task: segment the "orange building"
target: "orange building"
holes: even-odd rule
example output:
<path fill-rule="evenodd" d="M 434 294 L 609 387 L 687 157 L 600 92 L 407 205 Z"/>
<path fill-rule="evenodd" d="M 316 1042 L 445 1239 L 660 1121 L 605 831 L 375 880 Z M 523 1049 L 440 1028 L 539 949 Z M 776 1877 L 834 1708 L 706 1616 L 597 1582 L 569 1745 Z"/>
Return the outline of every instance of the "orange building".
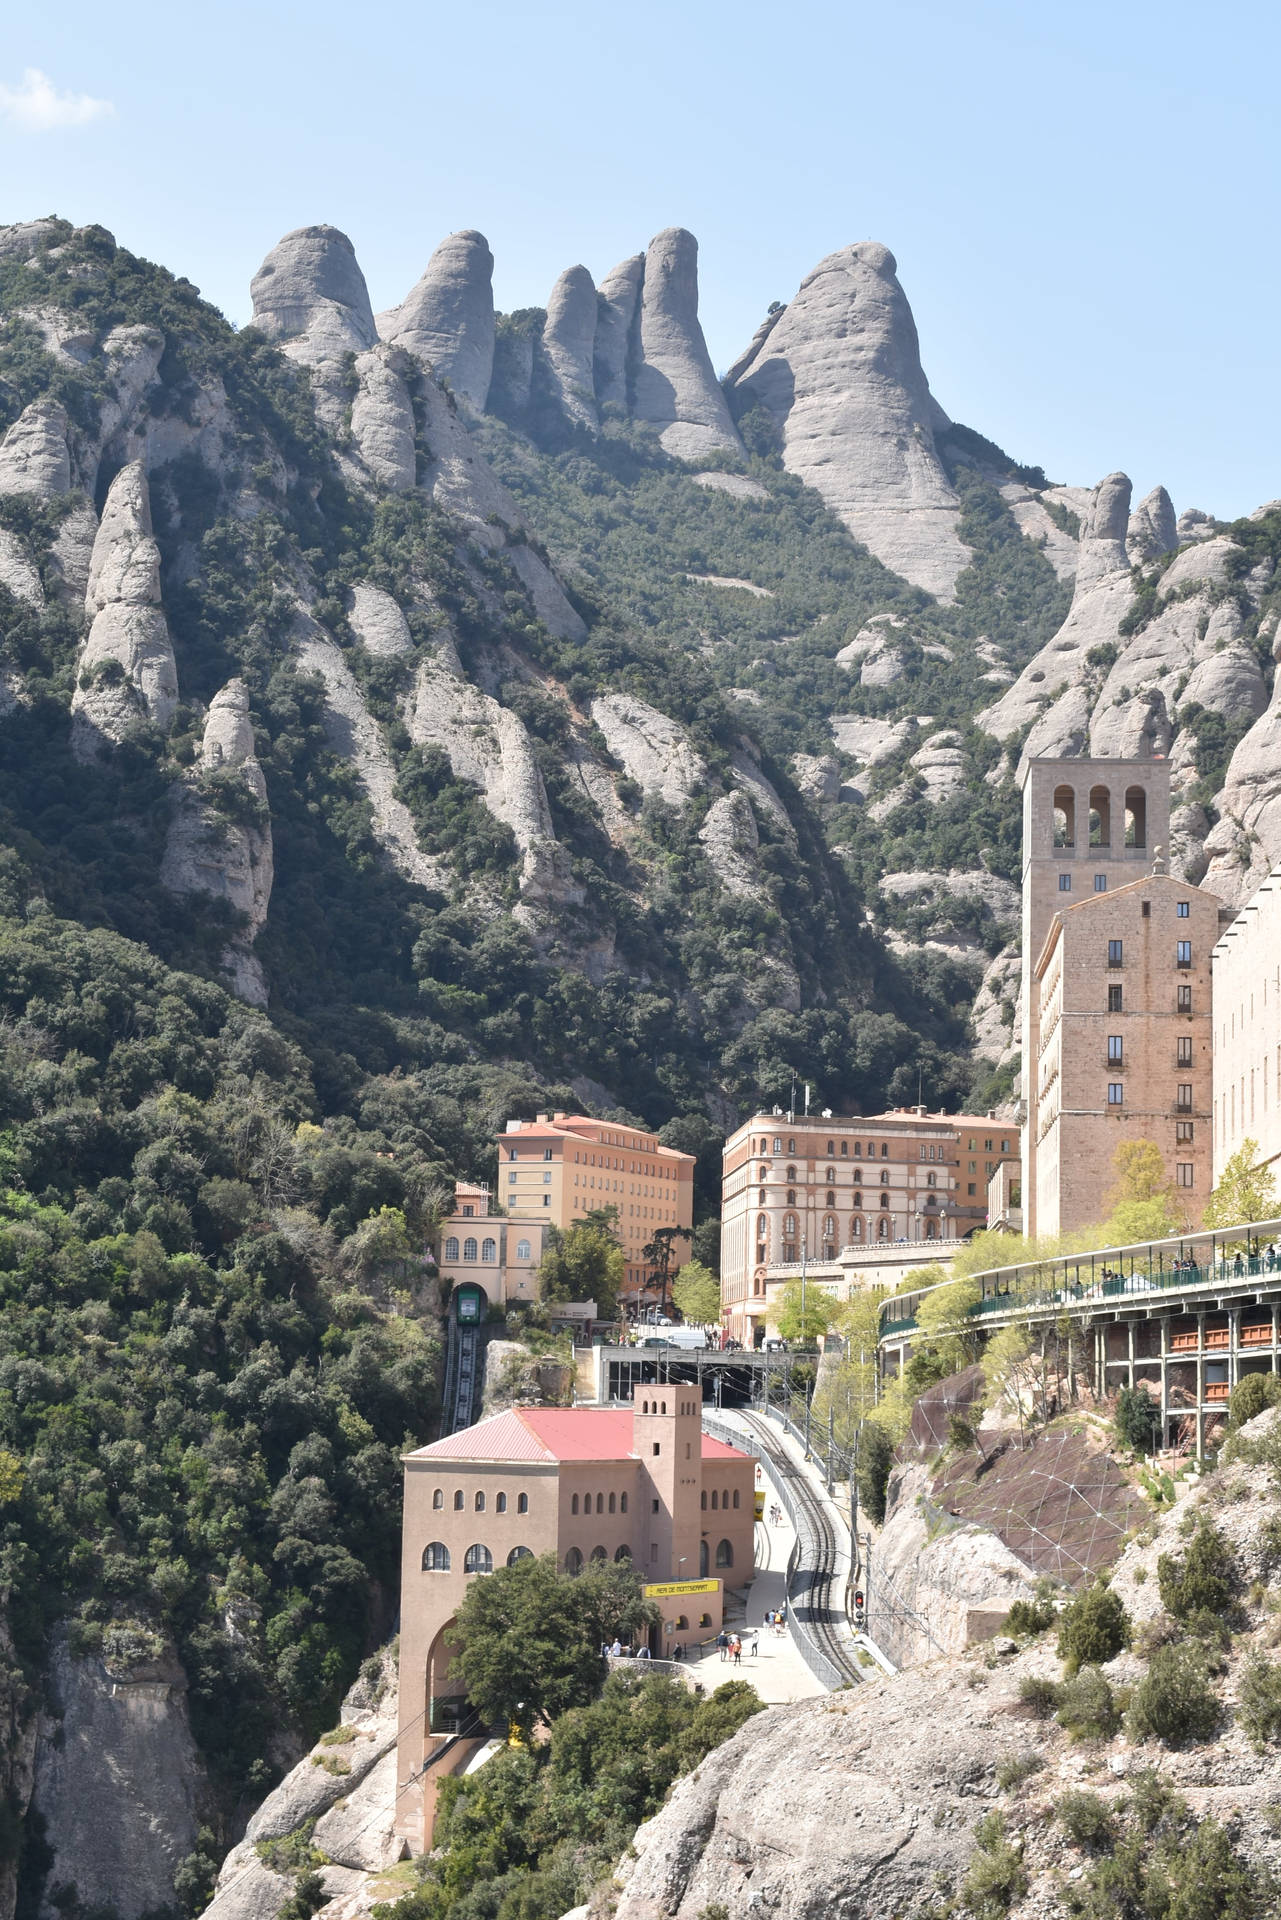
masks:
<path fill-rule="evenodd" d="M 694 1157 L 664 1146 L 657 1135 L 629 1126 L 559 1112 L 529 1121 L 511 1120 L 498 1138 L 499 1184 L 495 1198 L 514 1219 L 536 1220 L 567 1229 L 599 1207 L 618 1208 L 618 1230 L 625 1254 L 624 1299 L 633 1306 L 642 1299 L 653 1272 L 642 1251 L 660 1228 L 692 1228 Z M 689 1257 L 688 1239 L 674 1242 L 672 1271 Z"/>
<path fill-rule="evenodd" d="M 754 1461 L 701 1431 L 702 1407 L 696 1388 L 659 1386 L 641 1388 L 634 1406 L 602 1409 L 523 1408 L 506 1411 L 404 1456 L 397 1827 L 417 1854 L 429 1847 L 438 1779 L 463 1768 L 482 1744 L 486 1730 L 473 1728 L 463 1688 L 452 1670 L 451 1628 L 470 1580 L 547 1552 L 571 1575 L 593 1560 L 629 1561 L 649 1584 L 695 1588 L 661 1596 L 662 1619 L 651 1634 L 651 1652 L 659 1657 L 713 1637 L 722 1624 L 724 1587 L 744 1587 L 754 1578 Z"/>

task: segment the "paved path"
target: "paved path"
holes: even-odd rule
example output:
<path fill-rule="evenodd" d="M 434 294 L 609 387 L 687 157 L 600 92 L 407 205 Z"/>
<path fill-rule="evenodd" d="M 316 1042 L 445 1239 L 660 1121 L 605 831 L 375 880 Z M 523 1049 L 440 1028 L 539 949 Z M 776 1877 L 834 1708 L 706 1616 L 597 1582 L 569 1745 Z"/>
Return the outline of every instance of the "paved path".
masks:
<path fill-rule="evenodd" d="M 763 1625 L 765 1613 L 785 1605 L 786 1567 L 796 1538 L 786 1516 L 778 1528 L 759 1521 L 755 1529 L 756 1577 L 746 1592 L 746 1609 L 742 1590 L 727 1594 L 726 1622 L 731 1631 L 738 1630 L 745 1640 L 741 1664 L 737 1669 L 714 1648 L 702 1660 L 689 1662 L 689 1669 L 709 1692 L 729 1679 L 747 1679 L 768 1705 L 819 1695 L 825 1691 L 794 1647 L 789 1635 L 777 1636 Z M 749 1652 L 753 1633 L 757 1641 L 757 1654 Z"/>

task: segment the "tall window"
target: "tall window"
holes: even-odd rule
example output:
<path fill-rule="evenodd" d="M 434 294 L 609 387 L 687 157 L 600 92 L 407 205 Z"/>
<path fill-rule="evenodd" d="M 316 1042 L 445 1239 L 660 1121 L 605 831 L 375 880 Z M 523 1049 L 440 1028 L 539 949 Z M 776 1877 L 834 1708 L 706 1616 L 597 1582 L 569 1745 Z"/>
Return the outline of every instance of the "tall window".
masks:
<path fill-rule="evenodd" d="M 1194 1122 L 1189 1120 L 1176 1120 L 1176 1144 L 1192 1144 L 1194 1137 Z"/>
<path fill-rule="evenodd" d="M 1191 1066 L 1193 1061 L 1192 1043 L 1192 1036 L 1179 1036 L 1176 1041 L 1177 1057 L 1177 1065 L 1182 1066 Z"/>
<path fill-rule="evenodd" d="M 1119 1106 L 1123 1104 L 1123 1083 L 1109 1083 L 1108 1090 L 1108 1105 L 1113 1106 Z"/>
<path fill-rule="evenodd" d="M 427 1544 L 423 1552 L 421 1565 L 423 1571 L 449 1571 L 451 1563 L 449 1550 L 444 1543 L 438 1541 Z"/>
<path fill-rule="evenodd" d="M 1121 1012 L 1123 1008 L 1123 987 L 1119 984 L 1108 985 L 1107 993 L 1108 997 L 1107 1008 L 1109 1012 Z"/>
<path fill-rule="evenodd" d="M 1190 984 L 1182 984 L 1177 985 L 1177 1011 L 1182 1014 L 1191 1014 L 1193 1010 L 1192 995 L 1192 988 Z"/>
<path fill-rule="evenodd" d="M 576 1548 L 570 1548 L 565 1555 L 564 1567 L 567 1574 L 574 1576 L 582 1572 L 583 1561 L 582 1552 Z"/>
<path fill-rule="evenodd" d="M 527 1514 L 529 1510 L 529 1506 L 528 1495 L 522 1492 L 518 1495 L 517 1506 L 517 1510 L 518 1514 Z"/>
<path fill-rule="evenodd" d="M 1194 1163 L 1176 1163 L 1176 1183 L 1179 1188 L 1192 1188 L 1194 1184 Z"/>
<path fill-rule="evenodd" d="M 1108 968 L 1123 966 L 1123 943 L 1121 939 L 1108 940 L 1107 962 Z"/>
<path fill-rule="evenodd" d="M 716 1550 L 715 1563 L 718 1569 L 731 1568 L 733 1564 L 733 1550 L 731 1542 L 727 1539 L 722 1539 L 718 1544 Z"/>
<path fill-rule="evenodd" d="M 469 1574 L 490 1574 L 493 1570 L 493 1560 L 491 1552 L 486 1545 L 476 1544 L 467 1549 L 464 1562 L 464 1573 Z"/>
<path fill-rule="evenodd" d="M 1060 873 L 1058 877 L 1058 888 L 1061 893 L 1070 893 L 1071 889 L 1071 873 Z"/>
<path fill-rule="evenodd" d="M 1176 917 L 1186 919 L 1190 917 L 1190 903 L 1186 901 L 1180 901 L 1176 903 Z"/>
<path fill-rule="evenodd" d="M 473 1262 L 477 1261 L 478 1247 L 477 1239 L 468 1237 L 463 1244 L 463 1256 L 464 1262 Z"/>
<path fill-rule="evenodd" d="M 455 1236 L 448 1236 L 445 1245 L 445 1257 L 447 1261 L 456 1262 L 459 1257 L 459 1239 Z"/>
<path fill-rule="evenodd" d="M 1121 1063 L 1123 1059 L 1123 1036 L 1117 1035 L 1109 1035 L 1107 1041 L 1107 1056 L 1110 1063 Z"/>
<path fill-rule="evenodd" d="M 482 1247 L 482 1261 L 490 1265 L 496 1261 L 497 1254 L 496 1241 L 492 1238 L 485 1238 Z"/>
<path fill-rule="evenodd" d="M 531 1244 L 528 1240 L 522 1239 L 517 1242 L 516 1257 L 518 1261 L 527 1262 L 531 1259 Z"/>
<path fill-rule="evenodd" d="M 1093 880 L 1093 886 L 1095 894 L 1107 892 L 1107 874 L 1095 874 Z"/>
<path fill-rule="evenodd" d="M 1180 1111 L 1191 1111 L 1193 1104 L 1193 1089 L 1191 1083 L 1179 1083 L 1177 1087 L 1176 1109 Z"/>
<path fill-rule="evenodd" d="M 1176 967 L 1183 969 L 1190 968 L 1192 964 L 1192 943 L 1187 940 L 1179 940 L 1176 944 Z"/>

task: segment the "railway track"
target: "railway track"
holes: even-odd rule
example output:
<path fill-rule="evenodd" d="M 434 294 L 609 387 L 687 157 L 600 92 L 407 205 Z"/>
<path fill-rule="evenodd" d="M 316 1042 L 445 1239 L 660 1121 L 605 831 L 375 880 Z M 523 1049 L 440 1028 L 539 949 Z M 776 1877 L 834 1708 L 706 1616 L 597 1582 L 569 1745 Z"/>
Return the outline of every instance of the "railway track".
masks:
<path fill-rule="evenodd" d="M 478 1327 L 461 1325 L 451 1317 L 448 1326 L 448 1347 L 442 1411 L 442 1435 L 460 1431 L 473 1423 L 477 1394 L 480 1359 L 484 1347 Z"/>
<path fill-rule="evenodd" d="M 810 1642 L 832 1673 L 832 1685 L 862 1680 L 863 1676 L 847 1641 L 837 1626 L 847 1618 L 842 1594 L 837 1590 L 837 1536 L 834 1522 L 803 1469 L 793 1461 L 766 1418 L 740 1410 L 738 1417 L 749 1426 L 761 1457 L 767 1460 L 797 1533 L 796 1561 L 788 1583 L 788 1608 L 795 1629 Z"/>

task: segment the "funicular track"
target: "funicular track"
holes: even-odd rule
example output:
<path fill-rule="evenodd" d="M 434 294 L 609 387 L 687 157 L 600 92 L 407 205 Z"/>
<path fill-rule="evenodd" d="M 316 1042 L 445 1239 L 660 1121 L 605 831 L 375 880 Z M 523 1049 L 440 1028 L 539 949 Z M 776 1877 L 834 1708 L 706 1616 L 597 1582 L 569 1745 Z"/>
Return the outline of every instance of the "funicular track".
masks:
<path fill-rule="evenodd" d="M 740 1410 L 736 1417 L 750 1428 L 758 1454 L 769 1463 L 771 1475 L 796 1531 L 797 1545 L 788 1583 L 788 1610 L 795 1632 L 812 1670 L 832 1689 L 864 1678 L 848 1641 L 838 1628 L 847 1617 L 841 1590 L 835 1523 L 802 1468 L 795 1463 L 766 1418 Z"/>

